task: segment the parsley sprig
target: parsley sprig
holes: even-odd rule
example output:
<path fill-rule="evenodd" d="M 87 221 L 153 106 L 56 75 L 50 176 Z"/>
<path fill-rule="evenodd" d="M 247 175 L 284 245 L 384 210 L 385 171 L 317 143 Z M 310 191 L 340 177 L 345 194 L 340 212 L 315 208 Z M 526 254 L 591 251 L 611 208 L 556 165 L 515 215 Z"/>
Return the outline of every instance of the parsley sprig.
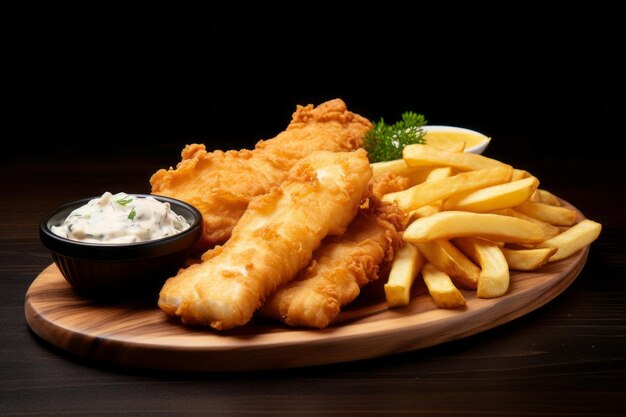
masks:
<path fill-rule="evenodd" d="M 387 161 L 402 158 L 402 151 L 406 145 L 426 142 L 424 138 L 425 133 L 422 128 L 427 122 L 423 115 L 408 111 L 402 114 L 402 119 L 391 125 L 386 124 L 382 117 L 379 122 L 374 122 L 374 127 L 365 135 L 364 142 L 364 146 L 368 153 L 370 162 L 374 162 Z"/>

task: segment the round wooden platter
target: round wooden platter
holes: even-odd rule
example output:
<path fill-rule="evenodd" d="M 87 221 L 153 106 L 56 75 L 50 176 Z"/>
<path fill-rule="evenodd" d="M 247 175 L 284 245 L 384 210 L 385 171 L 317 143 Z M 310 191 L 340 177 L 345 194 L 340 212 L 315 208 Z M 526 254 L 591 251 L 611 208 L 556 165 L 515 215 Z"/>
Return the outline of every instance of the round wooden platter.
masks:
<path fill-rule="evenodd" d="M 251 324 L 226 332 L 217 332 L 207 328 L 187 327 L 169 317 L 156 306 L 156 300 L 107 303 L 93 301 L 77 295 L 64 279 L 55 264 L 50 265 L 32 283 L 25 297 L 25 313 L 28 324 L 35 333 L 55 346 L 82 357 L 126 366 L 187 371 L 233 371 L 308 366 L 364 359 L 418 349 L 465 337 L 501 325 L 536 309 L 553 299 L 572 283 L 584 266 L 589 251 L 588 247 L 568 258 L 548 265 L 535 272 L 512 272 L 510 289 L 506 295 L 495 299 L 478 299 L 473 291 L 463 291 L 468 306 L 461 309 L 438 309 L 423 288 L 419 289 L 407 307 L 387 309 L 381 285 L 369 285 L 354 303 L 345 308 L 332 326 L 323 330 L 296 329 L 255 319 Z"/>

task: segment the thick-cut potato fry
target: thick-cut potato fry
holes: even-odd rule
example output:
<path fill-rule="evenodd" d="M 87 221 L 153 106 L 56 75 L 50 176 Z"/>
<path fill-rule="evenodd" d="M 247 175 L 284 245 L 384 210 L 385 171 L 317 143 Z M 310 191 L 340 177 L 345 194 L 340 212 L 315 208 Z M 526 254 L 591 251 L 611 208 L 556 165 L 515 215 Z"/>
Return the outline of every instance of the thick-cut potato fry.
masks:
<path fill-rule="evenodd" d="M 427 181 L 412 187 L 406 190 L 388 194 L 383 197 L 383 201 L 391 202 L 395 202 L 399 208 L 407 212 L 427 204 L 440 200 L 445 199 L 458 194 L 475 190 L 492 185 L 501 184 L 509 181 L 512 173 L 512 168 L 506 165 L 502 165 L 497 167 L 463 173 L 455 175 L 451 177 L 433 181 Z"/>
<path fill-rule="evenodd" d="M 528 200 L 531 195 L 537 188 L 539 184 L 538 180 L 534 177 L 530 177 L 519 180 L 484 188 L 468 193 L 452 197 L 445 201 L 443 207 L 444 210 L 462 210 L 476 212 L 485 212 L 517 206 Z"/>
<path fill-rule="evenodd" d="M 439 200 L 410 211 L 406 218 L 405 227 L 417 218 L 425 217 L 434 213 L 441 211 L 443 202 Z M 449 167 L 441 167 L 437 168 L 433 168 L 425 179 L 426 182 L 430 182 L 444 179 L 450 177 L 452 174 L 452 169 Z"/>
<path fill-rule="evenodd" d="M 548 239 L 557 235 L 561 232 L 559 228 L 548 223 L 526 215 L 514 209 L 510 208 L 505 208 L 507 209 L 495 210 L 490 213 L 514 217 L 529 221 L 536 224 L 542 228 L 545 234 L 545 239 Z"/>
<path fill-rule="evenodd" d="M 426 263 L 422 269 L 422 275 L 429 292 L 435 303 L 440 308 L 458 308 L 466 305 L 465 299 L 460 291 L 456 288 L 447 274 L 439 270 L 430 263 Z"/>
<path fill-rule="evenodd" d="M 441 211 L 441 204 L 433 203 L 420 207 L 414 210 L 411 210 L 405 218 L 405 228 L 411 223 L 415 220 L 423 217 L 427 217 L 433 214 L 437 213 Z"/>
<path fill-rule="evenodd" d="M 410 185 L 412 186 L 420 184 L 426 181 L 431 174 L 432 171 L 440 168 L 426 167 L 415 167 L 411 172 L 405 175 L 408 180 Z"/>
<path fill-rule="evenodd" d="M 601 224 L 587 220 L 577 224 L 577 211 L 562 206 L 562 202 L 553 194 L 539 187 L 539 180 L 529 172 L 481 155 L 466 153 L 456 149 L 421 144 L 406 146 L 403 151 L 403 164 L 397 161 L 372 165 L 374 171 L 392 170 L 413 186 L 406 189 L 388 189 L 382 199 L 387 202 L 394 203 L 405 212 L 403 240 L 409 243 L 406 248 L 416 248 L 421 259 L 415 262 L 413 249 L 406 249 L 407 255 L 398 255 L 395 276 L 384 286 L 389 307 L 408 304 L 410 286 L 415 278 L 415 265 L 423 262 L 422 275 L 434 300 L 441 309 L 465 305 L 464 297 L 455 286 L 476 290 L 479 298 L 493 298 L 505 295 L 510 286 L 510 270 L 529 271 L 537 269 L 549 262 L 565 258 L 597 239 L 601 229 Z"/>
<path fill-rule="evenodd" d="M 428 145 L 415 144 L 406 146 L 403 151 L 403 158 L 408 166 L 449 166 L 464 171 L 470 171 L 496 167 L 506 165 L 499 161 L 477 154 L 462 152 L 451 152 L 438 149 Z"/>
<path fill-rule="evenodd" d="M 411 243 L 405 242 L 403 246 L 396 251 L 394 259 L 391 266 L 388 281 L 384 286 L 386 297 L 386 302 L 389 307 L 396 307 L 408 305 L 410 298 L 410 292 L 412 284 L 422 268 L 424 261 L 422 254 Z"/>
<path fill-rule="evenodd" d="M 537 189 L 537 191 L 536 192 L 540 199 L 540 202 L 551 205 L 556 206 L 560 206 L 562 205 L 559 199 L 553 194 L 546 190 L 542 189 Z"/>
<path fill-rule="evenodd" d="M 528 201 L 537 202 L 541 202 L 541 198 L 539 194 L 538 195 L 537 190 L 535 190 L 529 198 Z"/>
<path fill-rule="evenodd" d="M 510 278 L 509 267 L 501 249 L 496 243 L 481 239 L 467 237 L 454 239 L 453 244 L 455 245 L 472 260 L 479 265 L 481 269 L 478 282 L 477 291 L 478 298 L 495 298 L 505 294 L 509 287 Z"/>
<path fill-rule="evenodd" d="M 452 168 L 448 167 L 438 167 L 434 168 L 430 166 L 426 167 L 409 167 L 403 159 L 396 159 L 398 160 L 385 161 L 373 163 L 370 164 L 373 174 L 373 178 L 381 177 L 390 173 L 392 173 L 399 176 L 408 178 L 411 185 L 415 185 L 426 181 L 431 175 L 433 171 L 440 170 L 439 174 L 435 174 L 435 178 L 441 174 L 441 178 L 446 177 L 445 173 L 448 173 L 447 177 L 452 175 Z"/>
<path fill-rule="evenodd" d="M 428 261 L 439 269 L 447 274 L 451 277 L 459 284 L 469 289 L 476 289 L 479 281 L 480 269 L 456 247 L 446 240 L 439 240 L 423 243 L 416 243 L 415 245 Z"/>
<path fill-rule="evenodd" d="M 542 203 L 528 201 L 514 208 L 518 211 L 529 216 L 551 224 L 557 226 L 573 226 L 576 222 L 576 211 L 563 207 L 554 206 Z"/>
<path fill-rule="evenodd" d="M 403 159 L 397 159 L 395 160 L 372 163 L 370 165 L 371 169 L 372 167 L 373 177 L 380 176 L 389 173 L 393 173 L 399 176 L 406 176 L 417 168 L 409 167 Z"/>
<path fill-rule="evenodd" d="M 442 201 L 438 200 L 410 211 L 405 218 L 405 227 L 417 218 L 425 217 L 434 213 L 441 211 L 442 207 Z M 439 167 L 437 168 L 432 168 L 426 177 L 422 182 L 430 182 L 447 178 L 452 175 L 452 169 L 449 167 Z"/>
<path fill-rule="evenodd" d="M 403 239 L 410 242 L 417 243 L 441 239 L 450 239 L 456 237 L 478 237 L 496 241 L 516 243 L 541 243 L 545 238 L 545 234 L 540 227 L 531 222 L 513 217 L 491 214 L 456 211 L 443 211 L 417 220 L 410 224 L 404 233 Z"/>
<path fill-rule="evenodd" d="M 420 167 L 409 167 L 403 159 L 396 159 L 398 160 L 385 161 L 373 163 L 370 164 L 373 174 L 373 178 L 377 178 L 391 173 L 399 176 L 408 178 L 410 184 L 415 185 L 424 182 L 435 168 L 430 166 Z"/>
<path fill-rule="evenodd" d="M 563 259 L 573 254 L 591 243 L 598 238 L 602 228 L 601 224 L 588 219 L 584 219 L 579 223 L 573 226 L 566 231 L 538 245 L 540 247 L 557 248 L 558 250 L 550 259 L 551 262 Z"/>
<path fill-rule="evenodd" d="M 501 248 L 510 270 L 530 271 L 537 269 L 546 264 L 557 251 L 557 248 L 543 248 L 521 249 Z"/>
<path fill-rule="evenodd" d="M 389 193 L 401 191 L 409 188 L 411 185 L 406 177 L 399 176 L 391 172 L 389 172 L 372 178 L 371 185 L 371 195 L 372 195 L 379 199 L 384 195 Z"/>
<path fill-rule="evenodd" d="M 429 173 L 425 180 L 427 182 L 431 182 L 440 180 L 451 177 L 452 175 L 452 168 L 450 167 L 436 167 L 438 168 L 433 168 Z"/>
<path fill-rule="evenodd" d="M 514 181 L 530 177 L 532 176 L 529 172 L 524 170 L 519 169 L 515 169 L 513 170 L 512 181 Z"/>

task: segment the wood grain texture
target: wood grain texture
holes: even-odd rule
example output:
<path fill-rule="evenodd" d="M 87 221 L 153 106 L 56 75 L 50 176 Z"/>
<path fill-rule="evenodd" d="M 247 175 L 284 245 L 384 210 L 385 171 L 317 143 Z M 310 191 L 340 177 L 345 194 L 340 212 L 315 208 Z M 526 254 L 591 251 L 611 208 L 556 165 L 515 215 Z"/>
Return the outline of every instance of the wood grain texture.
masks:
<path fill-rule="evenodd" d="M 247 372 L 179 372 L 110 365 L 67 353 L 35 335 L 24 320 L 24 297 L 35 278 L 52 262 L 49 253 L 39 240 L 36 230 L 41 217 L 58 204 L 102 190 L 146 191 L 149 174 L 179 158 L 178 145 L 170 151 L 140 149 L 97 161 L 85 156 L 60 163 L 56 159 L 34 162 L 10 162 L 6 169 L 4 194 L 11 200 L 0 213 L 0 332 L 0 402 L 3 416 L 100 415 L 130 416 L 147 415 L 195 416 L 208 414 L 226 416 L 277 415 L 302 416 L 437 416 L 460 415 L 467 417 L 504 416 L 626 416 L 626 336 L 626 217 L 624 213 L 626 194 L 618 192 L 626 181 L 622 157 L 615 161 L 567 158 L 535 152 L 532 157 L 511 152 L 494 154 L 503 147 L 518 148 L 528 138 L 505 136 L 490 145 L 490 155 L 528 170 L 543 180 L 543 187 L 574 203 L 586 216 L 603 224 L 602 234 L 591 246 L 589 257 L 577 279 L 560 295 L 536 311 L 490 330 L 428 348 L 366 360 L 303 368 Z M 353 311 L 375 302 L 359 298 L 343 317 L 349 320 Z"/>
<path fill-rule="evenodd" d="M 427 294 L 422 293 L 413 298 L 407 307 L 391 310 L 386 307 L 382 294 L 374 288 L 366 298 L 342 312 L 333 326 L 323 330 L 294 329 L 259 321 L 229 332 L 218 333 L 208 329 L 186 327 L 170 318 L 152 303 L 127 302 L 107 305 L 79 297 L 66 282 L 54 264 L 45 269 L 34 281 L 26 294 L 25 305 L 26 320 L 33 331 L 48 342 L 74 354 L 95 360 L 136 367 L 193 371 L 233 371 L 297 367 L 358 360 L 418 349 L 465 337 L 494 327 L 519 317 L 547 303 L 563 291 L 578 275 L 585 263 L 589 250 L 585 248 L 569 258 L 549 265 L 535 272 L 514 272 L 511 276 L 511 286 L 506 296 L 493 299 L 478 299 L 473 291 L 463 291 L 468 304 L 465 308 L 452 310 L 438 309 Z"/>

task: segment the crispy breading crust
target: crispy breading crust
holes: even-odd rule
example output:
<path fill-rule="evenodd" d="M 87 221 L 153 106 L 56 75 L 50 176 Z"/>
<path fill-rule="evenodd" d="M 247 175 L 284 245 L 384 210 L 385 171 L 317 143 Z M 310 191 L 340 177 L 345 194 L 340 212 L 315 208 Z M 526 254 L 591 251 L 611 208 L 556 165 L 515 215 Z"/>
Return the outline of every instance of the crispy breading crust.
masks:
<path fill-rule="evenodd" d="M 380 198 L 384 195 L 390 193 L 400 191 L 407 189 L 410 185 L 410 181 L 408 177 L 399 176 L 393 173 L 389 172 L 382 175 L 377 176 L 372 179 L 373 193 L 376 197 Z"/>
<path fill-rule="evenodd" d="M 393 259 L 394 253 L 401 243 L 400 233 L 404 214 L 394 206 L 382 202 L 371 196 L 368 207 L 362 209 L 343 235 L 326 239 L 321 247 L 315 251 L 313 259 L 307 268 L 300 272 L 297 278 L 281 287 L 271 296 L 260 310 L 260 314 L 265 317 L 278 319 L 291 326 L 303 326 L 321 328 L 326 328 L 339 313 L 342 306 L 352 301 L 359 295 L 361 287 L 378 278 L 379 268 L 384 262 L 389 262 Z"/>
<path fill-rule="evenodd" d="M 207 152 L 204 144 L 188 144 L 182 152 L 182 159 L 175 169 L 157 171 L 150 179 L 153 194 L 168 196 L 182 200 L 198 208 L 203 215 L 204 229 L 202 237 L 196 246 L 196 252 L 200 253 L 217 244 L 222 244 L 230 237 L 232 229 L 243 214 L 252 198 L 266 193 L 285 179 L 290 168 L 299 160 L 317 150 L 338 151 L 351 151 L 362 146 L 363 136 L 373 126 L 367 119 L 347 110 L 345 103 L 340 98 L 320 104 L 317 108 L 312 105 L 298 106 L 287 129 L 272 139 L 259 141 L 254 150 L 226 151 Z"/>
<path fill-rule="evenodd" d="M 264 195 L 253 199 L 225 245 L 203 254 L 202 263 L 193 265 L 183 270 L 175 277 L 168 279 L 160 293 L 159 306 L 170 315 L 180 316 L 184 323 L 206 325 L 222 330 L 246 324 L 266 298 L 280 286 L 294 278 L 298 271 L 308 264 L 314 251 L 325 236 L 343 234 L 369 191 L 368 183 L 372 174 L 364 149 L 353 152 L 315 152 L 303 159 L 294 166 L 287 179 Z"/>

